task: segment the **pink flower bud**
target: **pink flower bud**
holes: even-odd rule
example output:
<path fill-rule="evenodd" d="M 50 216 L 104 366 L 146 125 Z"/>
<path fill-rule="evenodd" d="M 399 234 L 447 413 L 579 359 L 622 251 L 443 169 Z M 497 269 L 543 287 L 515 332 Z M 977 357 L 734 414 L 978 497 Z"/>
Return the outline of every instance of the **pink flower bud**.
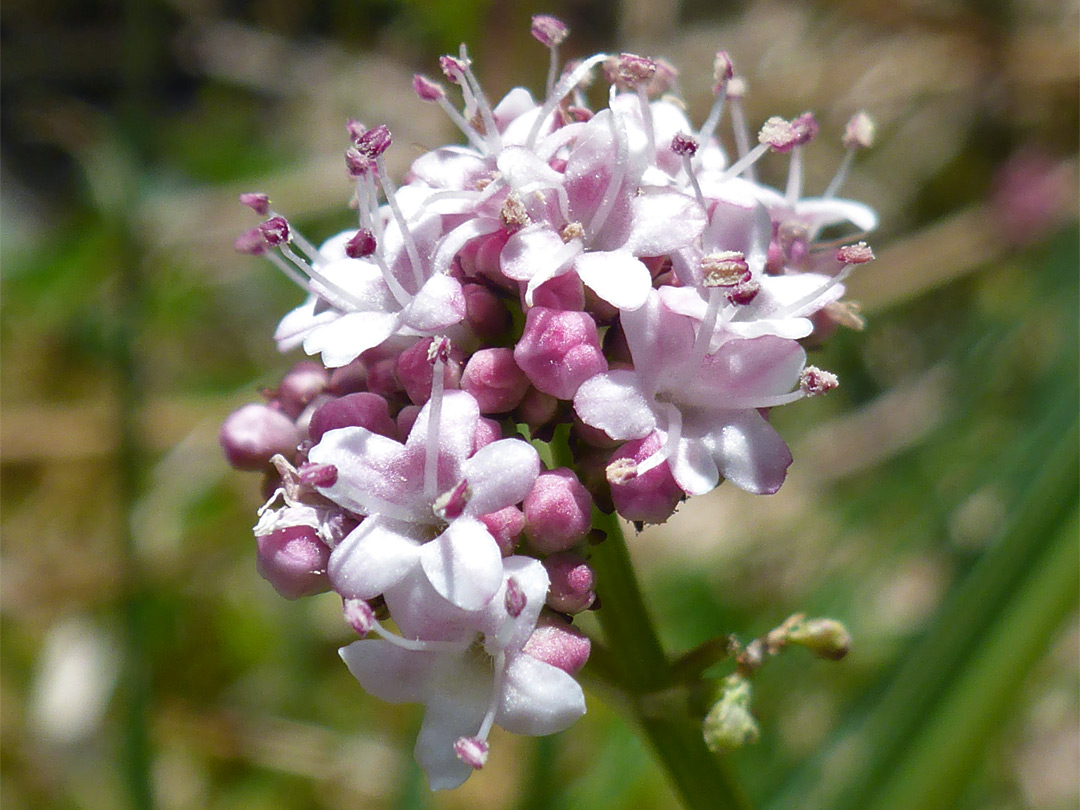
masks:
<path fill-rule="evenodd" d="M 534 290 L 533 299 L 533 306 L 559 310 L 582 311 L 585 307 L 585 291 L 584 286 L 576 273 L 564 273 L 545 282 Z"/>
<path fill-rule="evenodd" d="M 407 405 L 401 409 L 396 419 L 397 429 L 400 436 L 408 436 L 419 414 L 421 407 L 416 405 Z"/>
<path fill-rule="evenodd" d="M 279 594 L 288 599 L 295 599 L 329 591 L 330 584 L 326 573 L 330 550 L 317 536 L 314 529 L 308 526 L 293 526 L 272 531 L 269 535 L 257 537 L 257 569 L 260 575 L 270 583 Z"/>
<path fill-rule="evenodd" d="M 537 430 L 546 425 L 556 416 L 560 402 L 554 397 L 538 390 L 534 387 L 530 387 L 524 396 L 515 413 L 516 420 L 529 426 L 534 436 Z"/>
<path fill-rule="evenodd" d="M 513 350 L 506 348 L 491 348 L 478 350 L 469 360 L 461 376 L 461 388 L 476 398 L 481 414 L 508 413 L 519 404 L 530 385 L 528 379 L 514 361 Z"/>
<path fill-rule="evenodd" d="M 547 605 L 556 611 L 567 614 L 575 614 L 588 609 L 596 599 L 594 587 L 596 577 L 583 556 L 573 552 L 561 552 L 545 558 L 543 564 L 548 573 L 550 583 L 547 598 Z"/>
<path fill-rule="evenodd" d="M 502 438 L 502 429 L 498 422 L 489 418 L 481 417 L 477 423 L 474 435 L 474 442 L 473 451 L 476 452 L 489 444 Z"/>
<path fill-rule="evenodd" d="M 365 390 L 367 374 L 367 362 L 362 356 L 344 366 L 331 370 L 328 392 L 337 396 Z"/>
<path fill-rule="evenodd" d="M 311 361 L 300 361 L 284 376 L 274 395 L 284 413 L 295 420 L 309 404 L 326 390 L 330 380 L 330 373 L 318 363 Z"/>
<path fill-rule="evenodd" d="M 539 474 L 532 489 L 524 500 L 525 531 L 533 548 L 544 554 L 550 554 L 570 549 L 583 539 L 591 527 L 592 498 L 573 471 L 566 468 L 559 468 Z"/>
<path fill-rule="evenodd" d="M 514 553 L 518 543 L 519 537 L 524 527 L 524 516 L 520 509 L 514 506 L 509 506 L 497 511 L 481 516 L 480 520 L 486 527 L 498 545 L 503 557 L 509 556 Z"/>
<path fill-rule="evenodd" d="M 420 405 L 426 403 L 430 396 L 433 376 L 433 367 L 427 358 L 433 340 L 429 338 L 417 342 L 401 354 L 396 363 L 395 370 L 397 379 L 413 403 Z M 455 346 L 450 349 L 448 361 L 443 365 L 443 381 L 446 390 L 459 388 L 463 355 L 460 349 Z"/>
<path fill-rule="evenodd" d="M 607 370 L 607 364 L 600 347 L 596 324 L 586 312 L 561 311 L 535 306 L 528 313 L 523 334 L 514 350 L 514 359 L 536 388 L 560 399 L 572 399 L 578 388 L 587 379 Z"/>
<path fill-rule="evenodd" d="M 239 470 L 260 471 L 268 465 L 272 456 L 280 454 L 288 458 L 294 457 L 301 437 L 293 421 L 282 412 L 260 403 L 251 403 L 241 407 L 227 417 L 219 432 L 219 442 L 230 465 Z"/>
<path fill-rule="evenodd" d="M 536 628 L 524 646 L 523 651 L 529 655 L 573 675 L 580 671 L 587 661 L 591 650 L 591 642 L 584 634 L 563 617 L 544 612 L 541 615 Z"/>
<path fill-rule="evenodd" d="M 612 499 L 617 512 L 627 520 L 644 523 L 663 523 L 674 511 L 685 495 L 673 478 L 669 465 L 666 461 L 640 475 L 625 476 L 614 481 L 608 475 Z M 654 432 L 645 438 L 629 441 L 612 455 L 608 470 L 621 462 L 636 466 L 661 450 L 662 442 L 658 433 Z"/>
<path fill-rule="evenodd" d="M 394 439 L 398 437 L 397 428 L 390 416 L 388 404 L 383 397 L 367 392 L 360 392 L 328 400 L 317 408 L 311 418 L 308 430 L 312 442 L 319 442 L 328 430 L 346 427 L 363 427 L 375 433 Z"/>
<path fill-rule="evenodd" d="M 482 341 L 489 342 L 497 340 L 510 326 L 510 315 L 506 307 L 496 294 L 483 284 L 462 284 L 466 307 L 466 321 L 473 331 Z"/>

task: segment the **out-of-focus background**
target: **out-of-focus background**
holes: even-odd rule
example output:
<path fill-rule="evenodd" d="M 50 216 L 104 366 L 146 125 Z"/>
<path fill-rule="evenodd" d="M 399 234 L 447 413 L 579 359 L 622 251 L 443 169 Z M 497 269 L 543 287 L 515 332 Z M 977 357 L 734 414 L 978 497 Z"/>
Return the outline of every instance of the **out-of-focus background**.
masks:
<path fill-rule="evenodd" d="M 391 127 L 398 172 L 423 150 L 457 139 L 443 116 L 414 98 L 409 79 L 465 40 L 490 98 L 522 82 L 540 92 L 548 55 L 527 33 L 531 13 L 556 13 L 570 24 L 569 57 L 605 48 L 665 56 L 677 66 L 693 121 L 707 113 L 713 52 L 726 48 L 749 83 L 749 122 L 814 110 L 823 132 L 808 151 L 808 189 L 823 189 L 842 155 L 838 136 L 851 113 L 866 108 L 879 123 L 876 147 L 860 156 L 844 193 L 878 208 L 883 226 L 871 239 L 878 255 L 849 285 L 869 321 L 864 333 L 841 331 L 812 361 L 840 374 L 841 390 L 774 414 L 797 459 L 780 495 L 759 499 L 726 487 L 688 504 L 666 525 L 629 538 L 666 645 L 676 651 L 729 631 L 749 640 L 798 610 L 843 619 L 856 639 L 849 659 L 833 665 L 790 650 L 754 679 L 762 740 L 731 757 L 758 808 L 932 808 L 1066 810 L 1078 803 L 1077 438 L 1077 270 L 1078 8 L 1060 0 L 618 1 L 554 0 L 543 5 L 487 0 L 5 0 L 0 18 L 2 159 L 2 489 L 0 802 L 4 808 L 80 808 L 673 808 L 675 799 L 641 743 L 597 694 L 584 721 L 551 740 L 496 737 L 489 766 L 455 793 L 431 796 L 410 756 L 420 710 L 367 698 L 335 654 L 350 637 L 333 595 L 287 603 L 256 575 L 251 530 L 259 483 L 226 467 L 215 442 L 219 420 L 288 369 L 269 336 L 301 294 L 267 264 L 232 253 L 232 238 L 255 223 L 236 193 L 262 189 L 314 239 L 350 223 L 342 158 L 347 116 Z M 764 168 L 782 183 L 784 164 Z"/>

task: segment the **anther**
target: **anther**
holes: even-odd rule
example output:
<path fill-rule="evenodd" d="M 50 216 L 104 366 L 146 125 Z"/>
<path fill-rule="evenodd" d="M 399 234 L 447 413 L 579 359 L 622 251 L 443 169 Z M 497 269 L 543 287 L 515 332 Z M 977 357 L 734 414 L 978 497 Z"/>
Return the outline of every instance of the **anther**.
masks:
<path fill-rule="evenodd" d="M 365 258 L 374 254 L 377 247 L 376 239 L 370 230 L 362 228 L 345 244 L 345 253 L 349 258 L 358 259 Z"/>
<path fill-rule="evenodd" d="M 531 222 L 528 213 L 519 195 L 515 192 L 511 191 L 507 196 L 500 210 L 500 217 L 506 230 L 512 232 L 520 229 Z"/>
<path fill-rule="evenodd" d="M 714 89 L 714 93 L 718 93 L 722 89 L 726 88 L 734 77 L 733 63 L 728 52 L 721 50 L 716 53 L 713 66 Z"/>
<path fill-rule="evenodd" d="M 657 71 L 657 65 L 655 60 L 629 53 L 621 53 L 612 60 L 611 69 L 615 81 L 621 85 L 629 87 L 635 87 L 649 81 Z"/>
<path fill-rule="evenodd" d="M 287 220 L 279 216 L 275 216 L 265 221 L 259 225 L 259 229 L 263 237 L 270 246 L 278 246 L 288 242 L 290 237 L 290 229 Z"/>
<path fill-rule="evenodd" d="M 793 123 L 775 115 L 765 121 L 758 135 L 759 143 L 763 144 L 778 152 L 785 153 L 791 151 L 794 147 L 804 143 L 805 132 L 803 127 L 797 126 Z"/>
<path fill-rule="evenodd" d="M 258 215 L 262 217 L 268 216 L 270 209 L 268 196 L 264 193 L 247 192 L 239 194 L 239 199 L 240 203 L 251 209 Z"/>
<path fill-rule="evenodd" d="M 734 251 L 723 251 L 718 253 L 710 254 L 703 256 L 700 263 L 704 278 L 704 287 L 733 287 L 749 279 L 750 273 L 749 267 L 742 252 Z"/>
<path fill-rule="evenodd" d="M 549 48 L 557 47 L 565 40 L 569 32 L 567 25 L 555 17 L 547 15 L 535 15 L 532 17 L 531 30 L 532 36 L 545 46 Z"/>
<path fill-rule="evenodd" d="M 420 74 L 416 74 L 413 78 L 413 89 L 421 100 L 431 102 L 436 102 L 445 97 L 445 90 L 440 84 Z"/>
<path fill-rule="evenodd" d="M 575 221 L 567 224 L 560 233 L 560 237 L 564 243 L 568 243 L 574 239 L 583 239 L 585 234 L 583 225 L 579 222 Z"/>
<path fill-rule="evenodd" d="M 306 485 L 314 487 L 332 487 L 338 479 L 338 470 L 336 466 L 331 464 L 305 464 L 299 468 L 298 473 L 300 482 Z"/>
<path fill-rule="evenodd" d="M 367 635 L 373 628 L 376 622 L 376 618 L 373 609 L 365 600 L 357 599 L 344 599 L 343 604 L 343 613 L 345 621 L 353 628 L 356 633 L 362 637 Z"/>
<path fill-rule="evenodd" d="M 865 242 L 861 241 L 855 244 L 844 246 L 838 249 L 836 255 L 836 260 L 846 265 L 860 264 L 872 261 L 875 257 L 872 250 Z"/>
<path fill-rule="evenodd" d="M 364 177 L 374 172 L 376 168 L 375 162 L 369 157 L 364 155 L 356 147 L 351 147 L 345 151 L 345 162 L 349 175 L 354 178 L 359 178 Z"/>
<path fill-rule="evenodd" d="M 260 255 L 266 252 L 268 247 L 267 242 L 260 227 L 254 227 L 239 235 L 234 242 L 234 249 L 240 253 L 250 255 Z"/>
<path fill-rule="evenodd" d="M 475 770 L 481 769 L 487 761 L 489 749 L 488 743 L 478 737 L 463 737 L 457 739 L 454 744 L 454 751 L 459 760 Z"/>
<path fill-rule="evenodd" d="M 457 85 L 461 84 L 464 77 L 467 64 L 462 60 L 450 55 L 444 55 L 439 58 L 440 68 L 449 81 Z"/>
<path fill-rule="evenodd" d="M 427 358 L 428 362 L 434 365 L 437 361 L 444 363 L 448 361 L 451 348 L 451 343 L 448 337 L 436 337 L 432 341 L 428 348 Z"/>
<path fill-rule="evenodd" d="M 605 476 L 609 484 L 616 485 L 625 484 L 635 479 L 638 475 L 637 464 L 632 458 L 625 457 L 614 460 L 606 467 Z"/>
<path fill-rule="evenodd" d="M 380 125 L 365 132 L 356 139 L 356 148 L 363 156 L 373 159 L 382 155 L 392 143 L 391 133 L 385 125 Z"/>
<path fill-rule="evenodd" d="M 748 276 L 736 284 L 726 292 L 726 297 L 732 304 L 744 306 L 752 302 L 761 290 L 761 286 L 759 282 L 753 279 Z"/>
<path fill-rule="evenodd" d="M 507 612 L 511 617 L 516 618 L 520 616 L 526 606 L 527 601 L 527 597 L 524 591 L 514 577 L 508 577 L 506 582 L 505 597 L 505 605 Z"/>
<path fill-rule="evenodd" d="M 433 504 L 433 511 L 438 517 L 447 522 L 454 520 L 462 514 L 471 496 L 471 491 L 466 480 L 462 479 L 457 485 L 437 498 Z"/>
<path fill-rule="evenodd" d="M 847 122 L 842 139 L 843 146 L 848 149 L 869 148 L 873 143 L 875 132 L 875 124 L 869 115 L 863 111 L 859 111 Z"/>
<path fill-rule="evenodd" d="M 806 366 L 800 374 L 799 389 L 807 396 L 819 396 L 838 387 L 839 383 L 837 376 L 830 372 L 822 370 L 814 366 Z"/>
<path fill-rule="evenodd" d="M 693 157 L 697 152 L 699 145 L 697 139 L 692 136 L 680 132 L 675 135 L 672 140 L 670 145 L 673 152 L 678 155 L 686 157 Z"/>

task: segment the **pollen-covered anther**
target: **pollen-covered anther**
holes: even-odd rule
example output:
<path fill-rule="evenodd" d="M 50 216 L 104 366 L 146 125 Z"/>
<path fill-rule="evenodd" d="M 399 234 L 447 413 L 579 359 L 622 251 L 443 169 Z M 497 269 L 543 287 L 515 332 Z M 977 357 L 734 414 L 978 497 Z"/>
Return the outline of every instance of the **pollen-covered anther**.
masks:
<path fill-rule="evenodd" d="M 859 111 L 847 122 L 841 143 L 848 149 L 869 148 L 873 143 L 875 132 L 875 125 L 871 117 L 865 111 Z"/>
<path fill-rule="evenodd" d="M 613 59 L 612 70 L 617 83 L 631 87 L 635 87 L 652 79 L 657 70 L 657 64 L 655 60 L 630 53 L 622 53 Z"/>
<path fill-rule="evenodd" d="M 756 297 L 761 289 L 760 283 L 752 278 L 748 276 L 743 279 L 727 290 L 726 296 L 729 302 L 736 305 L 744 306 L 750 304 Z"/>
<path fill-rule="evenodd" d="M 375 253 L 377 246 L 376 240 L 372 232 L 366 228 L 361 228 L 345 243 L 345 253 L 349 258 L 360 259 L 370 256 Z"/>
<path fill-rule="evenodd" d="M 440 518 L 448 522 L 454 520 L 462 514 L 471 497 L 471 491 L 467 481 L 463 479 L 452 488 L 437 498 L 432 507 L 435 514 Z"/>
<path fill-rule="evenodd" d="M 419 98 L 424 101 L 432 102 L 436 102 L 445 97 L 446 94 L 444 88 L 438 83 L 420 74 L 416 74 L 413 78 L 413 88 Z"/>
<path fill-rule="evenodd" d="M 861 313 L 861 306 L 857 301 L 844 299 L 827 304 L 824 311 L 835 323 L 857 331 L 864 330 L 867 324 L 865 317 Z"/>
<path fill-rule="evenodd" d="M 252 209 L 258 216 L 266 216 L 270 213 L 269 199 L 266 193 L 248 192 L 239 194 L 239 200 L 241 204 Z"/>
<path fill-rule="evenodd" d="M 837 250 L 836 260 L 846 265 L 867 263 L 875 258 L 872 249 L 868 246 L 866 242 L 860 241 L 860 242 L 842 247 Z"/>
<path fill-rule="evenodd" d="M 332 464 L 305 464 L 299 468 L 298 473 L 300 482 L 306 485 L 314 487 L 332 487 L 338 480 L 338 468 Z"/>
<path fill-rule="evenodd" d="M 356 139 L 355 145 L 358 152 L 367 158 L 374 159 L 380 156 L 388 149 L 392 142 L 392 138 L 389 129 L 383 124 L 366 131 Z"/>
<path fill-rule="evenodd" d="M 671 143 L 671 149 L 676 155 L 693 157 L 697 152 L 699 144 L 696 138 L 690 135 L 680 132 L 673 137 Z"/>
<path fill-rule="evenodd" d="M 345 620 L 360 637 L 366 636 L 374 627 L 376 620 L 374 611 L 365 600 L 353 598 L 343 600 L 343 615 Z"/>
<path fill-rule="evenodd" d="M 433 364 L 437 361 L 446 362 L 448 361 L 451 348 L 451 344 L 450 339 L 444 336 L 434 338 L 428 348 L 427 359 L 429 363 Z"/>
<path fill-rule="evenodd" d="M 509 192 L 500 210 L 500 217 L 507 231 L 516 231 L 529 224 L 530 220 L 527 210 L 519 195 L 515 192 Z"/>
<path fill-rule="evenodd" d="M 439 58 L 440 68 L 448 80 L 455 84 L 460 85 L 465 74 L 468 64 L 464 61 L 456 57 L 449 55 L 444 55 Z"/>
<path fill-rule="evenodd" d="M 265 221 L 259 225 L 259 229 L 267 244 L 271 246 L 278 246 L 288 242 L 290 238 L 290 229 L 287 221 L 284 217 L 276 216 Z"/>
<path fill-rule="evenodd" d="M 353 118 L 348 118 L 346 124 L 346 130 L 349 136 L 350 140 L 354 143 L 366 133 L 367 128 L 360 120 Z"/>
<path fill-rule="evenodd" d="M 785 153 L 810 141 L 817 132 L 817 125 L 812 116 L 807 113 L 791 121 L 775 116 L 766 120 L 759 132 L 758 138 L 759 142 L 768 146 L 778 152 Z"/>
<path fill-rule="evenodd" d="M 703 273 L 705 287 L 733 287 L 749 279 L 750 275 L 749 267 L 742 252 L 736 251 L 722 251 L 717 253 L 705 255 L 699 262 Z"/>
<path fill-rule="evenodd" d="M 565 40 L 569 33 L 569 29 L 567 25 L 557 18 L 549 15 L 533 15 L 531 25 L 531 35 L 542 44 L 549 48 L 557 47 Z"/>
<path fill-rule="evenodd" d="M 507 578 L 505 592 L 505 605 L 507 612 L 511 617 L 515 618 L 519 617 L 526 607 L 527 602 L 527 598 L 526 594 L 516 579 L 512 576 Z"/>
<path fill-rule="evenodd" d="M 260 255 L 266 252 L 268 247 L 267 242 L 260 227 L 253 227 L 239 235 L 234 242 L 234 248 L 238 253 L 250 255 Z"/>
<path fill-rule="evenodd" d="M 567 224 L 560 233 L 560 237 L 564 243 L 568 243 L 574 239 L 580 239 L 584 238 L 585 233 L 583 225 L 579 222 L 575 221 Z"/>
<path fill-rule="evenodd" d="M 745 78 L 737 75 L 729 80 L 726 86 L 726 95 L 728 99 L 735 100 L 739 100 L 743 99 L 748 91 L 748 84 Z"/>
<path fill-rule="evenodd" d="M 468 737 L 464 736 L 457 739 L 454 744 L 454 751 L 459 760 L 475 770 L 481 769 L 487 761 L 489 750 L 489 746 L 486 741 L 477 737 Z"/>
<path fill-rule="evenodd" d="M 713 65 L 713 75 L 715 86 L 714 92 L 718 92 L 720 89 L 725 87 L 734 77 L 733 63 L 728 52 L 721 50 L 716 53 Z"/>
<path fill-rule="evenodd" d="M 370 157 L 363 154 L 355 147 L 349 147 L 344 154 L 347 171 L 351 177 L 356 178 L 362 177 L 367 175 L 375 170 L 375 163 Z"/>
<path fill-rule="evenodd" d="M 609 484 L 616 485 L 625 484 L 635 479 L 638 475 L 637 468 L 637 464 L 632 458 L 620 458 L 613 461 L 606 467 L 605 476 Z"/>
<path fill-rule="evenodd" d="M 831 372 L 825 371 L 814 366 L 806 366 L 800 374 L 799 389 L 807 396 L 819 396 L 838 387 L 839 383 L 837 376 Z"/>

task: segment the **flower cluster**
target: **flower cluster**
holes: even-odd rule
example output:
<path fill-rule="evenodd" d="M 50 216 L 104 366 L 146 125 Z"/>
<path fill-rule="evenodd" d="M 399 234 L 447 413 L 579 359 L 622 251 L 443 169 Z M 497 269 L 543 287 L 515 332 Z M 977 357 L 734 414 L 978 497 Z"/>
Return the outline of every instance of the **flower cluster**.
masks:
<path fill-rule="evenodd" d="M 359 225 L 316 247 L 272 209 L 264 193 L 241 197 L 264 221 L 236 240 L 239 251 L 267 257 L 307 292 L 307 301 L 283 318 L 274 336 L 282 352 L 299 347 L 322 362 L 300 361 L 266 399 L 233 412 L 221 430 L 221 444 L 234 467 L 267 472 L 269 498 L 255 528 L 260 573 L 290 599 L 332 590 L 342 597 L 344 618 L 361 637 L 340 653 L 365 690 L 390 702 L 422 702 L 426 710 L 415 753 L 433 788 L 456 787 L 485 762 L 493 723 L 515 733 L 542 735 L 563 730 L 586 711 L 582 690 L 573 677 L 589 657 L 589 639 L 572 625 L 574 615 L 593 607 L 596 596 L 587 554 L 594 507 L 642 524 L 665 521 L 685 497 L 710 491 L 724 479 L 754 494 L 778 490 L 793 459 L 767 417 L 771 408 L 835 388 L 836 376 L 808 365 L 800 341 L 837 324 L 858 323 L 857 310 L 842 300 L 844 277 L 873 254 L 858 238 L 877 224 L 872 209 L 836 196 L 850 159 L 820 198 L 801 195 L 803 150 L 819 131 L 812 115 L 766 121 L 752 149 L 740 105 L 744 85 L 723 51 L 715 57 L 715 105 L 697 130 L 673 95 L 676 71 L 664 60 L 601 53 L 559 70 L 558 47 L 568 33 L 561 21 L 541 15 L 533 20 L 532 35 L 551 50 L 551 69 L 542 101 L 519 87 L 491 106 L 465 52 L 439 60 L 442 72 L 464 101 L 459 110 L 442 84 L 418 75 L 413 88 L 422 101 L 440 104 L 469 142 L 419 156 L 400 188 L 388 174 L 382 157 L 393 141 L 388 128 L 349 121 L 345 167 L 354 184 Z M 786 189 L 778 192 L 755 181 L 755 162 L 768 152 L 784 153 L 790 165 Z M 872 139 L 870 120 L 859 113 L 843 133 L 849 156 Z M 738 155 L 730 159 L 717 132 L 725 107 L 730 109 Z M 587 101 L 598 69 L 607 78 L 606 106 L 595 110 Z M 566 466 L 544 465 L 536 448 L 550 441 Z"/>

